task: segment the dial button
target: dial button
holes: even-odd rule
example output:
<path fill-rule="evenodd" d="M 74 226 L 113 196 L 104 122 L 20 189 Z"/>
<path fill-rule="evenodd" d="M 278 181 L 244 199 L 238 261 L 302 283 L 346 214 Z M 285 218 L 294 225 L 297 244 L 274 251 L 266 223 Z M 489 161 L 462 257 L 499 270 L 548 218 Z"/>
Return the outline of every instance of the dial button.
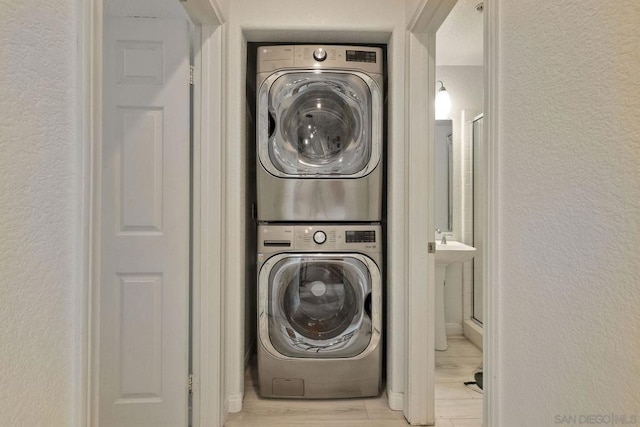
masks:
<path fill-rule="evenodd" d="M 317 61 L 321 62 L 325 60 L 327 57 L 327 53 L 325 49 L 323 48 L 317 48 L 313 53 L 313 58 Z"/>
<path fill-rule="evenodd" d="M 316 244 L 324 244 L 327 238 L 326 233 L 322 231 L 316 231 L 313 236 L 313 239 Z"/>

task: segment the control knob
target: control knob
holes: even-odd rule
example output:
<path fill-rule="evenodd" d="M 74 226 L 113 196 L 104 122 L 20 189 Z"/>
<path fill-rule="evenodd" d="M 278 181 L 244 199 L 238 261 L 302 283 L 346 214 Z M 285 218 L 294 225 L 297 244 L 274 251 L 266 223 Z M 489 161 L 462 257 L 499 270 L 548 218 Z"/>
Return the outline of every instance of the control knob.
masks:
<path fill-rule="evenodd" d="M 326 233 L 322 231 L 316 231 L 313 235 L 313 239 L 316 244 L 324 244 L 327 238 Z"/>
<path fill-rule="evenodd" d="M 313 53 L 313 58 L 317 61 L 321 62 L 324 61 L 327 57 L 327 53 L 325 49 L 323 48 L 317 48 Z"/>

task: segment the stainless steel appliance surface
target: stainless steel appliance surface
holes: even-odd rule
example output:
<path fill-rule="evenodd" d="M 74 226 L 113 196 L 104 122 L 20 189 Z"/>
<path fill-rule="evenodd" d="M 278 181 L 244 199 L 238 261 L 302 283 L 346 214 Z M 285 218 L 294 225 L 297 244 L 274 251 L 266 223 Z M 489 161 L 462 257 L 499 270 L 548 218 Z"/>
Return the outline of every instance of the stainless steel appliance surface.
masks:
<path fill-rule="evenodd" d="M 380 221 L 382 212 L 383 152 L 383 54 L 381 48 L 356 46 L 312 45 L 258 46 L 257 61 L 257 168 L 258 220 L 266 221 Z"/>
<path fill-rule="evenodd" d="M 382 255 L 381 226 L 377 224 L 260 224 L 258 228 L 258 358 L 259 393 L 262 397 L 301 398 L 338 398 L 376 396 L 381 392 L 382 336 Z"/>

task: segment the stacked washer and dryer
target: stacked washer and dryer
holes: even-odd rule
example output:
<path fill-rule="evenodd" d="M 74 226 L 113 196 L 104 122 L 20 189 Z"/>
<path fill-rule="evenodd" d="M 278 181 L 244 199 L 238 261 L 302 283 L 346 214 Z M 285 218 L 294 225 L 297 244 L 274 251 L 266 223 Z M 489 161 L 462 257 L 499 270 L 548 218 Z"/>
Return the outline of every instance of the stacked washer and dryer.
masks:
<path fill-rule="evenodd" d="M 382 372 L 382 336 L 383 252 L 382 229 L 383 171 L 383 54 L 380 48 L 357 46 L 280 45 L 257 47 L 257 144 L 258 288 L 257 339 L 259 394 L 264 397 L 303 398 L 333 398 L 375 396 L 381 392 Z"/>

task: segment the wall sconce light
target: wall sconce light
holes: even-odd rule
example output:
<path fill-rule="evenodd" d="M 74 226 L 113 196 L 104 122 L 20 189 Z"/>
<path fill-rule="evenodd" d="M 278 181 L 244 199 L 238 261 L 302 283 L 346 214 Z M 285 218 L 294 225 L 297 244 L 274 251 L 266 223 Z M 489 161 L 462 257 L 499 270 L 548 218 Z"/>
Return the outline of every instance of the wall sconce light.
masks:
<path fill-rule="evenodd" d="M 451 101 L 450 96 L 441 80 L 438 80 L 437 83 L 440 83 L 441 86 L 438 90 L 436 94 L 435 104 L 436 120 L 440 120 L 449 119 L 449 115 L 451 108 Z"/>

